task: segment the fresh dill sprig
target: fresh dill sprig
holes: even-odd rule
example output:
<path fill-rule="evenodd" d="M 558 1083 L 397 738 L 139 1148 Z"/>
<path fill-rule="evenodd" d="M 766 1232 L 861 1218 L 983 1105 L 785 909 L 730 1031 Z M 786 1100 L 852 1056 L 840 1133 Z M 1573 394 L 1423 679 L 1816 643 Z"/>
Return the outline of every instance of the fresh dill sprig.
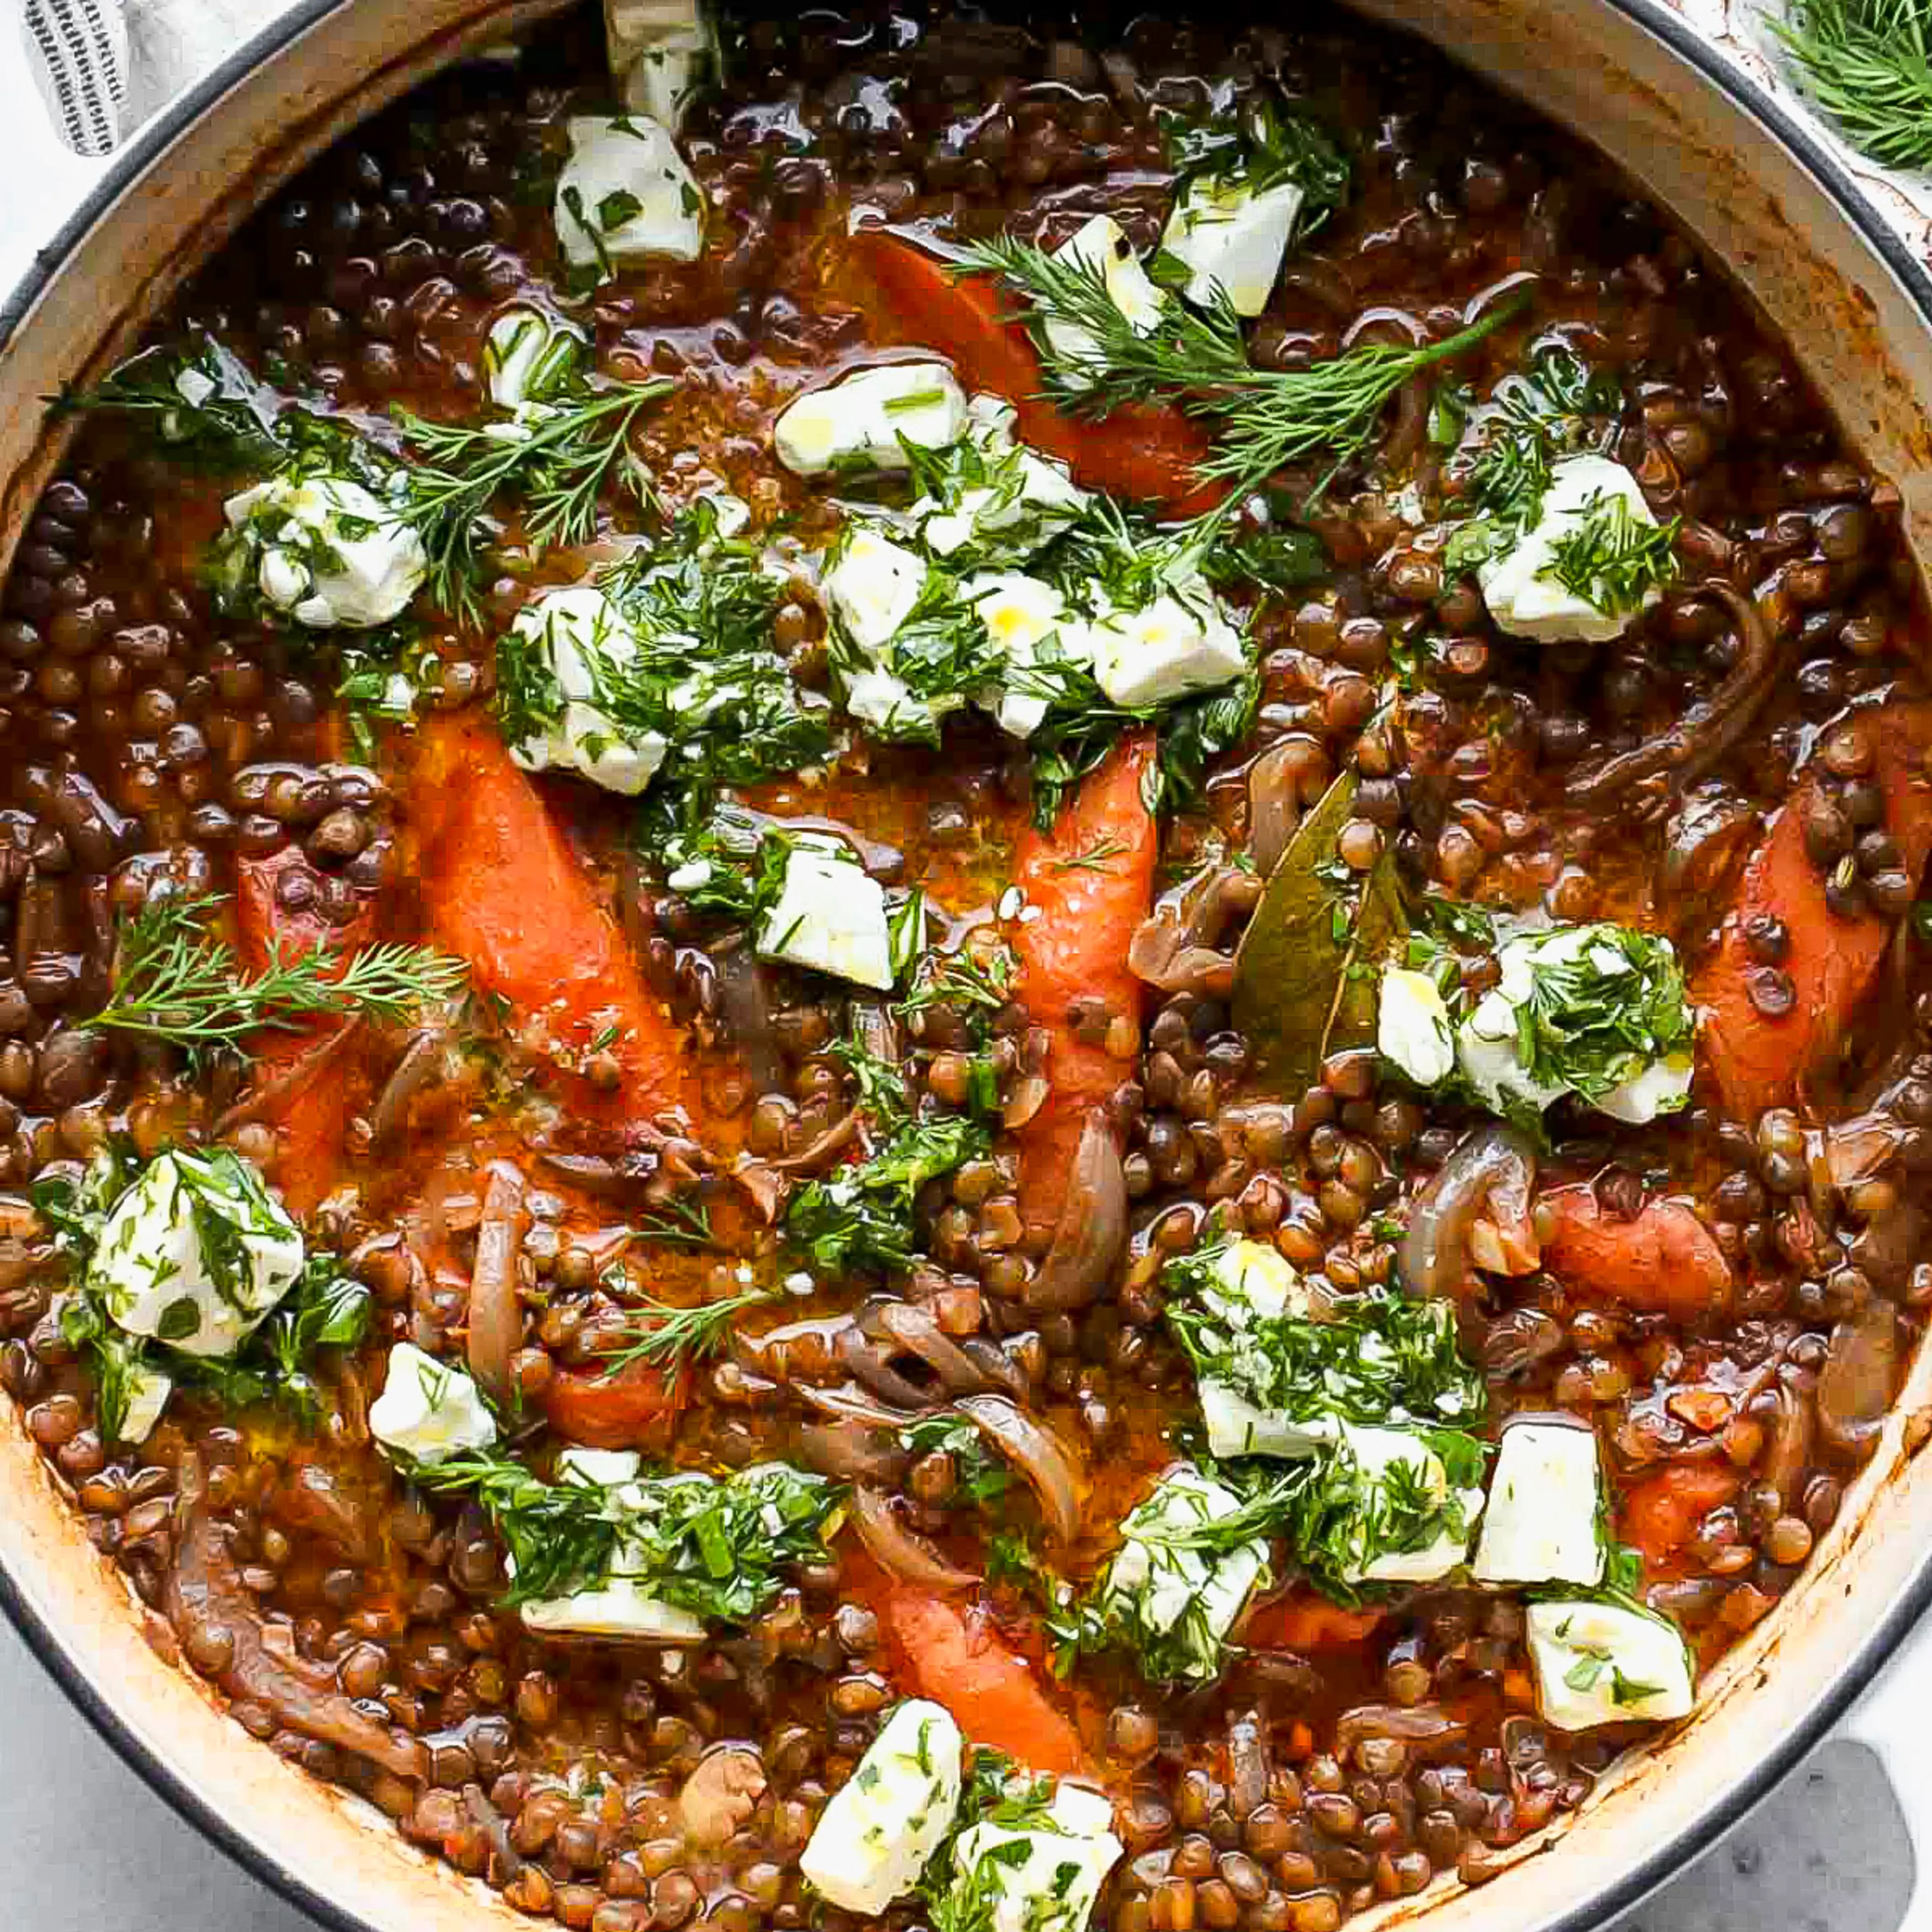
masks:
<path fill-rule="evenodd" d="M 632 1232 L 633 1238 L 661 1245 L 704 1248 L 717 1245 L 708 1210 L 704 1204 L 672 1199 L 662 1209 L 641 1217 Z"/>
<path fill-rule="evenodd" d="M 427 584 L 436 602 L 446 610 L 466 613 L 476 608 L 475 580 L 486 538 L 484 513 L 500 492 L 521 500 L 526 537 L 537 548 L 583 543 L 595 535 L 598 496 L 613 474 L 621 476 L 641 502 L 650 501 L 650 479 L 630 448 L 630 431 L 640 412 L 676 387 L 668 378 L 598 388 L 548 404 L 514 422 L 441 424 L 398 409 L 393 416 L 418 455 L 406 471 L 408 488 L 400 514 L 422 540 L 430 562 Z"/>
<path fill-rule="evenodd" d="M 1101 416 L 1123 404 L 1169 402 L 1218 426 L 1219 442 L 1198 470 L 1202 480 L 1226 482 L 1232 487 L 1219 515 L 1226 517 L 1285 466 L 1322 455 L 1330 459 L 1329 476 L 1371 443 L 1384 404 L 1415 375 L 1462 355 L 1521 314 L 1531 298 L 1527 288 L 1511 292 L 1475 322 L 1441 342 L 1415 348 L 1367 343 L 1306 370 L 1258 370 L 1249 361 L 1240 320 L 1225 299 L 1208 310 L 1169 302 L 1154 328 L 1141 334 L 1112 298 L 1100 266 L 1003 236 L 971 245 L 960 257 L 961 272 L 995 276 L 1030 301 L 1026 321 L 1046 364 L 1048 388 L 1056 400 L 1077 412 Z M 1048 325 L 1082 332 L 1077 358 L 1060 356 L 1047 336 Z"/>
<path fill-rule="evenodd" d="M 1789 0 L 1784 20 L 1772 20 L 1772 27 L 1803 74 L 1812 98 L 1839 125 L 1850 142 L 1882 165 L 1898 168 L 1932 167 L 1932 16 L 1923 0 Z"/>
<path fill-rule="evenodd" d="M 1097 840 L 1093 846 L 1068 858 L 1052 861 L 1051 869 L 1058 872 L 1085 871 L 1099 872 L 1111 871 L 1108 861 L 1127 850 L 1124 842 L 1108 835 Z"/>
<path fill-rule="evenodd" d="M 394 944 L 368 945 L 346 956 L 324 946 L 298 957 L 278 958 L 255 975 L 244 976 L 230 946 L 209 934 L 204 920 L 221 899 L 206 897 L 151 903 L 126 922 L 120 934 L 114 992 L 88 1024 L 139 1034 L 182 1046 L 194 1059 L 264 1029 L 290 1030 L 308 1016 L 356 1012 L 388 1023 L 404 1022 L 423 1005 L 452 996 L 464 984 L 465 969 L 460 961 L 424 947 Z"/>
<path fill-rule="evenodd" d="M 738 1316 L 747 1310 L 780 1299 L 778 1291 L 759 1288 L 708 1304 L 682 1308 L 650 1298 L 633 1306 L 633 1326 L 610 1347 L 598 1351 L 605 1380 L 615 1378 L 635 1364 L 670 1370 L 707 1360 L 719 1352 L 728 1341 Z"/>

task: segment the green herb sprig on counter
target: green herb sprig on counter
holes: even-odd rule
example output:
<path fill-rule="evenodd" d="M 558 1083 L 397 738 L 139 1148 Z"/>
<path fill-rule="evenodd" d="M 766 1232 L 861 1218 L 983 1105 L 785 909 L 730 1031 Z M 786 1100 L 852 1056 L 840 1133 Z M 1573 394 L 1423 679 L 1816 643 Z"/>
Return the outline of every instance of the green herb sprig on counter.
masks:
<path fill-rule="evenodd" d="M 1790 0 L 1784 20 L 1772 18 L 1771 25 L 1800 70 L 1811 97 L 1840 128 L 1848 140 L 1882 165 L 1895 168 L 1932 168 L 1932 19 L 1922 0 Z"/>
<path fill-rule="evenodd" d="M 112 996 L 87 1024 L 143 1035 L 182 1047 L 196 1065 L 216 1048 L 236 1047 L 257 1030 L 294 1029 L 308 1016 L 352 1013 L 390 1023 L 403 1023 L 425 1005 L 456 995 L 465 983 L 466 970 L 460 961 L 423 946 L 394 944 L 372 944 L 347 953 L 322 946 L 298 957 L 278 958 L 255 975 L 244 975 L 230 946 L 209 932 L 206 921 L 223 902 L 218 896 L 152 901 L 125 922 L 120 934 Z"/>
<path fill-rule="evenodd" d="M 1284 466 L 1314 458 L 1328 459 L 1328 476 L 1372 443 L 1384 406 L 1414 376 L 1460 357 L 1522 314 L 1531 299 L 1526 287 L 1507 293 L 1475 322 L 1440 342 L 1415 348 L 1370 343 L 1304 370 L 1260 370 L 1249 361 L 1240 319 L 1225 304 L 1207 310 L 1170 302 L 1155 328 L 1142 334 L 1112 300 L 1100 267 L 1004 236 L 974 244 L 962 254 L 961 269 L 998 277 L 1030 303 L 1025 317 L 1047 365 L 1048 387 L 1058 402 L 1079 414 L 1102 415 L 1124 403 L 1172 402 L 1216 428 L 1219 440 L 1198 472 L 1204 481 L 1226 482 L 1231 494 L 1214 518 L 1224 519 Z M 1091 343 L 1070 365 L 1058 356 L 1045 332 L 1048 322 L 1078 328 Z"/>

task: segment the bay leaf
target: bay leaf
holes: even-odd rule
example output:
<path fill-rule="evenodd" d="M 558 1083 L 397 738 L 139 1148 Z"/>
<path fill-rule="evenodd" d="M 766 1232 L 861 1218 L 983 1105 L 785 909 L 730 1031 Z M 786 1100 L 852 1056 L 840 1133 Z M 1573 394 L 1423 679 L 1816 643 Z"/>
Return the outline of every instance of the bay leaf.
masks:
<path fill-rule="evenodd" d="M 1352 771 L 1340 776 L 1303 819 L 1271 875 L 1238 951 L 1232 1012 L 1264 1085 L 1286 1100 L 1297 1099 L 1318 1080 L 1322 1062 L 1333 1052 L 1372 1042 L 1375 1035 L 1379 968 L 1406 937 L 1408 923 L 1391 856 L 1386 852 L 1365 877 L 1350 873 L 1339 856 L 1339 837 L 1352 817 L 1358 781 Z"/>

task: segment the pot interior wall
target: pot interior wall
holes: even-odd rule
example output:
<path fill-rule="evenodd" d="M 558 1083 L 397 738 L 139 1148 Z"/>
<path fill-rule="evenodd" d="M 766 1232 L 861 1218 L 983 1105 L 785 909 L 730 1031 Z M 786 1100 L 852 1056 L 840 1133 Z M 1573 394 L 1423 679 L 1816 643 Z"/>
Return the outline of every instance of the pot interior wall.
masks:
<path fill-rule="evenodd" d="M 1855 440 L 1904 492 L 1910 532 L 1922 561 L 1932 557 L 1932 424 L 1918 398 L 1932 397 L 1932 324 L 1824 190 L 1766 132 L 1630 16 L 1596 0 L 1367 0 L 1364 10 L 1426 34 L 1492 80 L 1599 142 L 1724 261 L 1792 343 Z M 542 18 L 544 0 L 358 0 L 326 10 L 138 169 L 0 350 L 0 571 L 58 453 L 35 401 L 113 359 L 177 282 L 281 181 L 359 118 L 447 59 Z M 1923 1551 L 1932 1541 L 1932 1478 L 1904 1449 L 1904 1416 L 1932 1400 L 1932 1368 L 1922 1360 L 1882 1445 L 1799 1588 L 1717 1674 L 1698 1715 L 1666 1744 L 1622 1768 L 1590 1808 L 1521 1852 L 1512 1868 L 1476 1893 L 1445 1884 L 1382 1916 L 1496 1932 L 1587 1921 L 1664 1875 L 1688 1841 L 1801 1741 L 1808 1715 L 1836 1706 L 1918 1605 Z M 355 1802 L 295 1772 L 230 1723 L 197 1684 L 164 1662 L 172 1641 L 92 1550 L 8 1404 L 0 1419 L 0 1562 L 28 1622 L 65 1672 L 92 1685 L 152 1768 L 257 1851 L 274 1875 L 371 1932 L 470 1932 L 529 1923 L 491 1892 L 418 1856 Z"/>

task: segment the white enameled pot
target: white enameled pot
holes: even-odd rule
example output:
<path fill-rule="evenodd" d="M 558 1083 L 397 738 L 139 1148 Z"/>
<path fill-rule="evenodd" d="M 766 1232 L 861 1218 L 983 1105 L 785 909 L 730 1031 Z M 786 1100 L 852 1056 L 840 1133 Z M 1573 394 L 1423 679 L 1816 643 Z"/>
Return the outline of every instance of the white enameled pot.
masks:
<path fill-rule="evenodd" d="M 1726 263 L 1798 355 L 1866 458 L 1903 492 L 1908 532 L 1922 567 L 1932 562 L 1932 276 L 1858 195 L 1834 157 L 1656 0 L 1358 0 L 1368 14 L 1421 33 L 1494 82 L 1597 142 Z M 160 117 L 112 166 L 0 309 L 0 572 L 56 460 L 63 428 L 47 420 L 40 400 L 98 374 L 128 349 L 158 302 L 283 180 L 354 124 L 443 64 L 542 21 L 547 0 L 305 0 Z M 1912 1454 L 1932 1421 L 1932 1360 L 1921 1359 L 1873 1460 L 1797 1588 L 1706 1684 L 1696 1716 L 1619 1768 L 1582 1812 L 1520 1846 L 1508 1869 L 1477 1892 L 1445 1880 L 1358 1924 L 1518 1932 L 1596 1925 L 1668 1876 L 1762 1792 L 1844 1712 L 1932 1598 L 1932 1460 Z M 0 1600 L 92 1721 L 191 1821 L 323 1922 L 352 1932 L 479 1932 L 530 1924 L 489 1890 L 408 1847 L 385 1818 L 288 1766 L 226 1719 L 212 1694 L 170 1662 L 172 1638 L 92 1549 L 9 1404 L 0 1404 Z M 71 166 L 28 139 L 29 119 L 0 97 L 0 200 L 57 193 Z"/>

